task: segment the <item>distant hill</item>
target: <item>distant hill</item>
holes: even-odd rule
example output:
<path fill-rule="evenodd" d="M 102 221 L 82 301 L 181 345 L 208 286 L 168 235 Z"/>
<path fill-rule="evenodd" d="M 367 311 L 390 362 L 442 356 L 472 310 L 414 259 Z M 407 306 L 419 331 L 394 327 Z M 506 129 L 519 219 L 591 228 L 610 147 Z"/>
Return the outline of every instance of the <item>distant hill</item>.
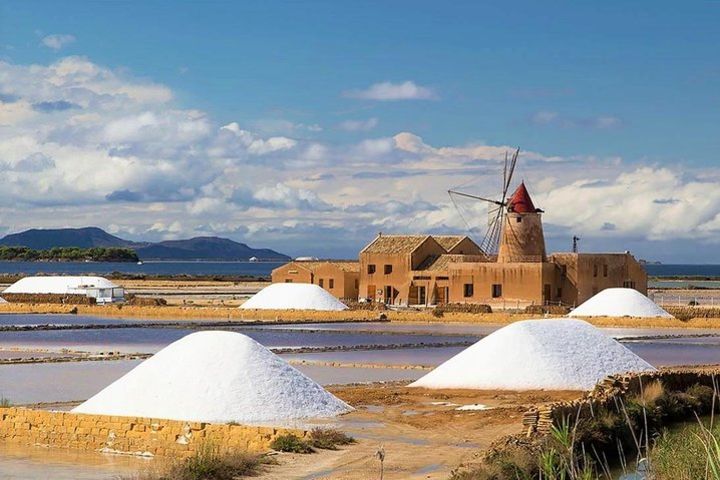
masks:
<path fill-rule="evenodd" d="M 256 249 L 232 240 L 218 237 L 198 237 L 185 240 L 164 241 L 155 243 L 147 242 L 134 242 L 112 235 L 97 227 L 86 227 L 88 228 L 33 229 L 3 237 L 0 241 L 0 246 L 21 246 L 39 250 L 47 250 L 54 247 L 77 247 L 81 248 L 104 247 L 121 247 L 134 249 L 142 260 L 205 260 L 228 261 L 246 261 L 253 257 L 263 260 L 273 260 L 280 261 L 291 260 L 288 256 L 270 249 Z"/>
<path fill-rule="evenodd" d="M 135 247 L 143 244 L 122 239 L 108 233 L 98 227 L 88 227 L 84 228 L 42 229 L 33 229 L 14 234 L 10 234 L 0 239 L 0 245 L 9 246 L 23 246 L 38 250 L 46 250 L 55 247 L 77 247 L 81 248 L 104 247 Z"/>
<path fill-rule="evenodd" d="M 214 237 L 196 237 L 185 240 L 176 240 L 160 242 L 137 248 L 136 252 L 143 259 L 212 260 L 225 260 L 232 261 L 247 260 L 252 257 L 256 257 L 261 260 L 291 260 L 288 256 L 269 249 L 254 249 L 243 243 L 239 243 L 229 239 Z"/>

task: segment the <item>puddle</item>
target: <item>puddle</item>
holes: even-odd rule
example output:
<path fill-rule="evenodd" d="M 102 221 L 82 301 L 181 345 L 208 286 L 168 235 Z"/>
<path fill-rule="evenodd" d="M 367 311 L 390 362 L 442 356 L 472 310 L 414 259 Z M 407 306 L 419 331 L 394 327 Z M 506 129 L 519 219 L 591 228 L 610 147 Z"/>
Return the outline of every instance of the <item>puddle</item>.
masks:
<path fill-rule="evenodd" d="M 456 408 L 454 409 L 457 411 L 481 411 L 493 409 L 494 408 L 483 404 L 469 404 L 467 405 L 463 405 Z"/>
<path fill-rule="evenodd" d="M 35 480 L 42 478 L 53 480 L 115 480 L 128 476 L 132 477 L 152 466 L 152 460 L 123 456 L 104 455 L 90 452 L 76 452 L 36 447 L 23 447 L 10 445 L 2 443 L 0 451 L 0 477 L 4 480 Z"/>

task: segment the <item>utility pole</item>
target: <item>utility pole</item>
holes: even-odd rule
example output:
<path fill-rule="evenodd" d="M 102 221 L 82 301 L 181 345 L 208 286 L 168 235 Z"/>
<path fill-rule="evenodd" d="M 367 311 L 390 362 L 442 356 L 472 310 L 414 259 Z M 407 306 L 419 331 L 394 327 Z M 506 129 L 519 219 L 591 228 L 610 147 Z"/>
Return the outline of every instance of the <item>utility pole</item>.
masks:
<path fill-rule="evenodd" d="M 579 237 L 574 235 L 572 238 L 573 243 L 572 248 L 572 252 L 574 253 L 578 253 L 578 243 L 580 239 Z"/>

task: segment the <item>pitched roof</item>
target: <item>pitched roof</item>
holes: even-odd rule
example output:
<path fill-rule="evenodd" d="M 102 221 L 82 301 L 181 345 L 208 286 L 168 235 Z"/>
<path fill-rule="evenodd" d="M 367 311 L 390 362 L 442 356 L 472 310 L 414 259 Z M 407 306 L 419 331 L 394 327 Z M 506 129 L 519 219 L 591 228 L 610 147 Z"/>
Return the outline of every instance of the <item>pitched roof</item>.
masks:
<path fill-rule="evenodd" d="M 298 261 L 290 262 L 300 267 L 314 272 L 318 268 L 323 266 L 330 265 L 337 267 L 340 270 L 346 272 L 359 272 L 360 268 L 358 261 L 348 260 L 328 260 L 324 261 L 320 260 L 321 261 Z"/>
<path fill-rule="evenodd" d="M 439 271 L 446 270 L 449 264 L 463 262 L 486 262 L 485 256 L 477 255 L 451 254 L 441 254 L 443 255 L 430 256 L 424 261 L 420 265 L 416 270 L 433 271 Z"/>
<path fill-rule="evenodd" d="M 536 213 L 537 211 L 523 181 L 514 192 L 508 203 L 508 207 L 510 211 L 518 213 Z"/>
<path fill-rule="evenodd" d="M 373 241 L 362 250 L 362 253 L 388 254 L 403 253 L 411 253 L 423 243 L 430 235 L 394 235 L 380 234 Z"/>
<path fill-rule="evenodd" d="M 463 235 L 433 235 L 432 237 L 447 251 L 449 251 L 461 241 L 467 237 Z"/>

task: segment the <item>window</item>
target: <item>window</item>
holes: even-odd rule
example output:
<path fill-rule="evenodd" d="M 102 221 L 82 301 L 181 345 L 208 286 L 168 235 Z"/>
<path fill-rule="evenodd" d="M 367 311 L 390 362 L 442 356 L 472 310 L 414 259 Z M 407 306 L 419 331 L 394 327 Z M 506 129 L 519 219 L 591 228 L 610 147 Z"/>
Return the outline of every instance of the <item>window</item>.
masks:
<path fill-rule="evenodd" d="M 334 279 L 329 279 L 328 284 L 329 289 L 333 289 L 334 287 Z"/>
<path fill-rule="evenodd" d="M 285 283 L 293 283 L 293 280 L 291 279 L 285 279 Z"/>
<path fill-rule="evenodd" d="M 492 287 L 492 298 L 498 298 L 502 297 L 502 285 L 500 284 L 493 284 Z"/>
<path fill-rule="evenodd" d="M 385 265 L 384 266 L 384 274 L 387 274 L 385 275 L 391 274 L 393 270 L 393 266 L 391 264 L 387 264 Z"/>
<path fill-rule="evenodd" d="M 324 287 L 324 279 L 319 279 L 319 285 L 320 287 Z"/>
<path fill-rule="evenodd" d="M 354 281 L 354 287 L 355 289 L 359 289 L 359 281 L 360 280 L 356 279 Z"/>
<path fill-rule="evenodd" d="M 559 299 L 563 298 L 562 297 L 562 288 L 560 287 L 557 288 L 557 293 L 556 297 Z"/>
<path fill-rule="evenodd" d="M 594 265 L 593 266 L 593 277 L 597 277 L 598 275 L 598 265 L 596 264 Z"/>
<path fill-rule="evenodd" d="M 472 297 L 474 294 L 474 285 L 472 284 L 464 284 L 464 292 L 463 294 L 465 298 Z"/>
<path fill-rule="evenodd" d="M 368 275 L 369 274 L 374 274 L 376 270 L 376 266 L 373 264 L 369 264 L 367 268 Z"/>
<path fill-rule="evenodd" d="M 604 277 L 608 277 L 608 266 L 609 265 L 605 264 L 603 266 L 603 275 Z"/>
<path fill-rule="evenodd" d="M 517 223 L 521 223 L 522 221 L 522 217 L 518 216 L 517 218 L 516 216 L 516 221 Z"/>
<path fill-rule="evenodd" d="M 630 280 L 623 282 L 623 288 L 630 288 L 635 289 L 635 282 Z"/>

